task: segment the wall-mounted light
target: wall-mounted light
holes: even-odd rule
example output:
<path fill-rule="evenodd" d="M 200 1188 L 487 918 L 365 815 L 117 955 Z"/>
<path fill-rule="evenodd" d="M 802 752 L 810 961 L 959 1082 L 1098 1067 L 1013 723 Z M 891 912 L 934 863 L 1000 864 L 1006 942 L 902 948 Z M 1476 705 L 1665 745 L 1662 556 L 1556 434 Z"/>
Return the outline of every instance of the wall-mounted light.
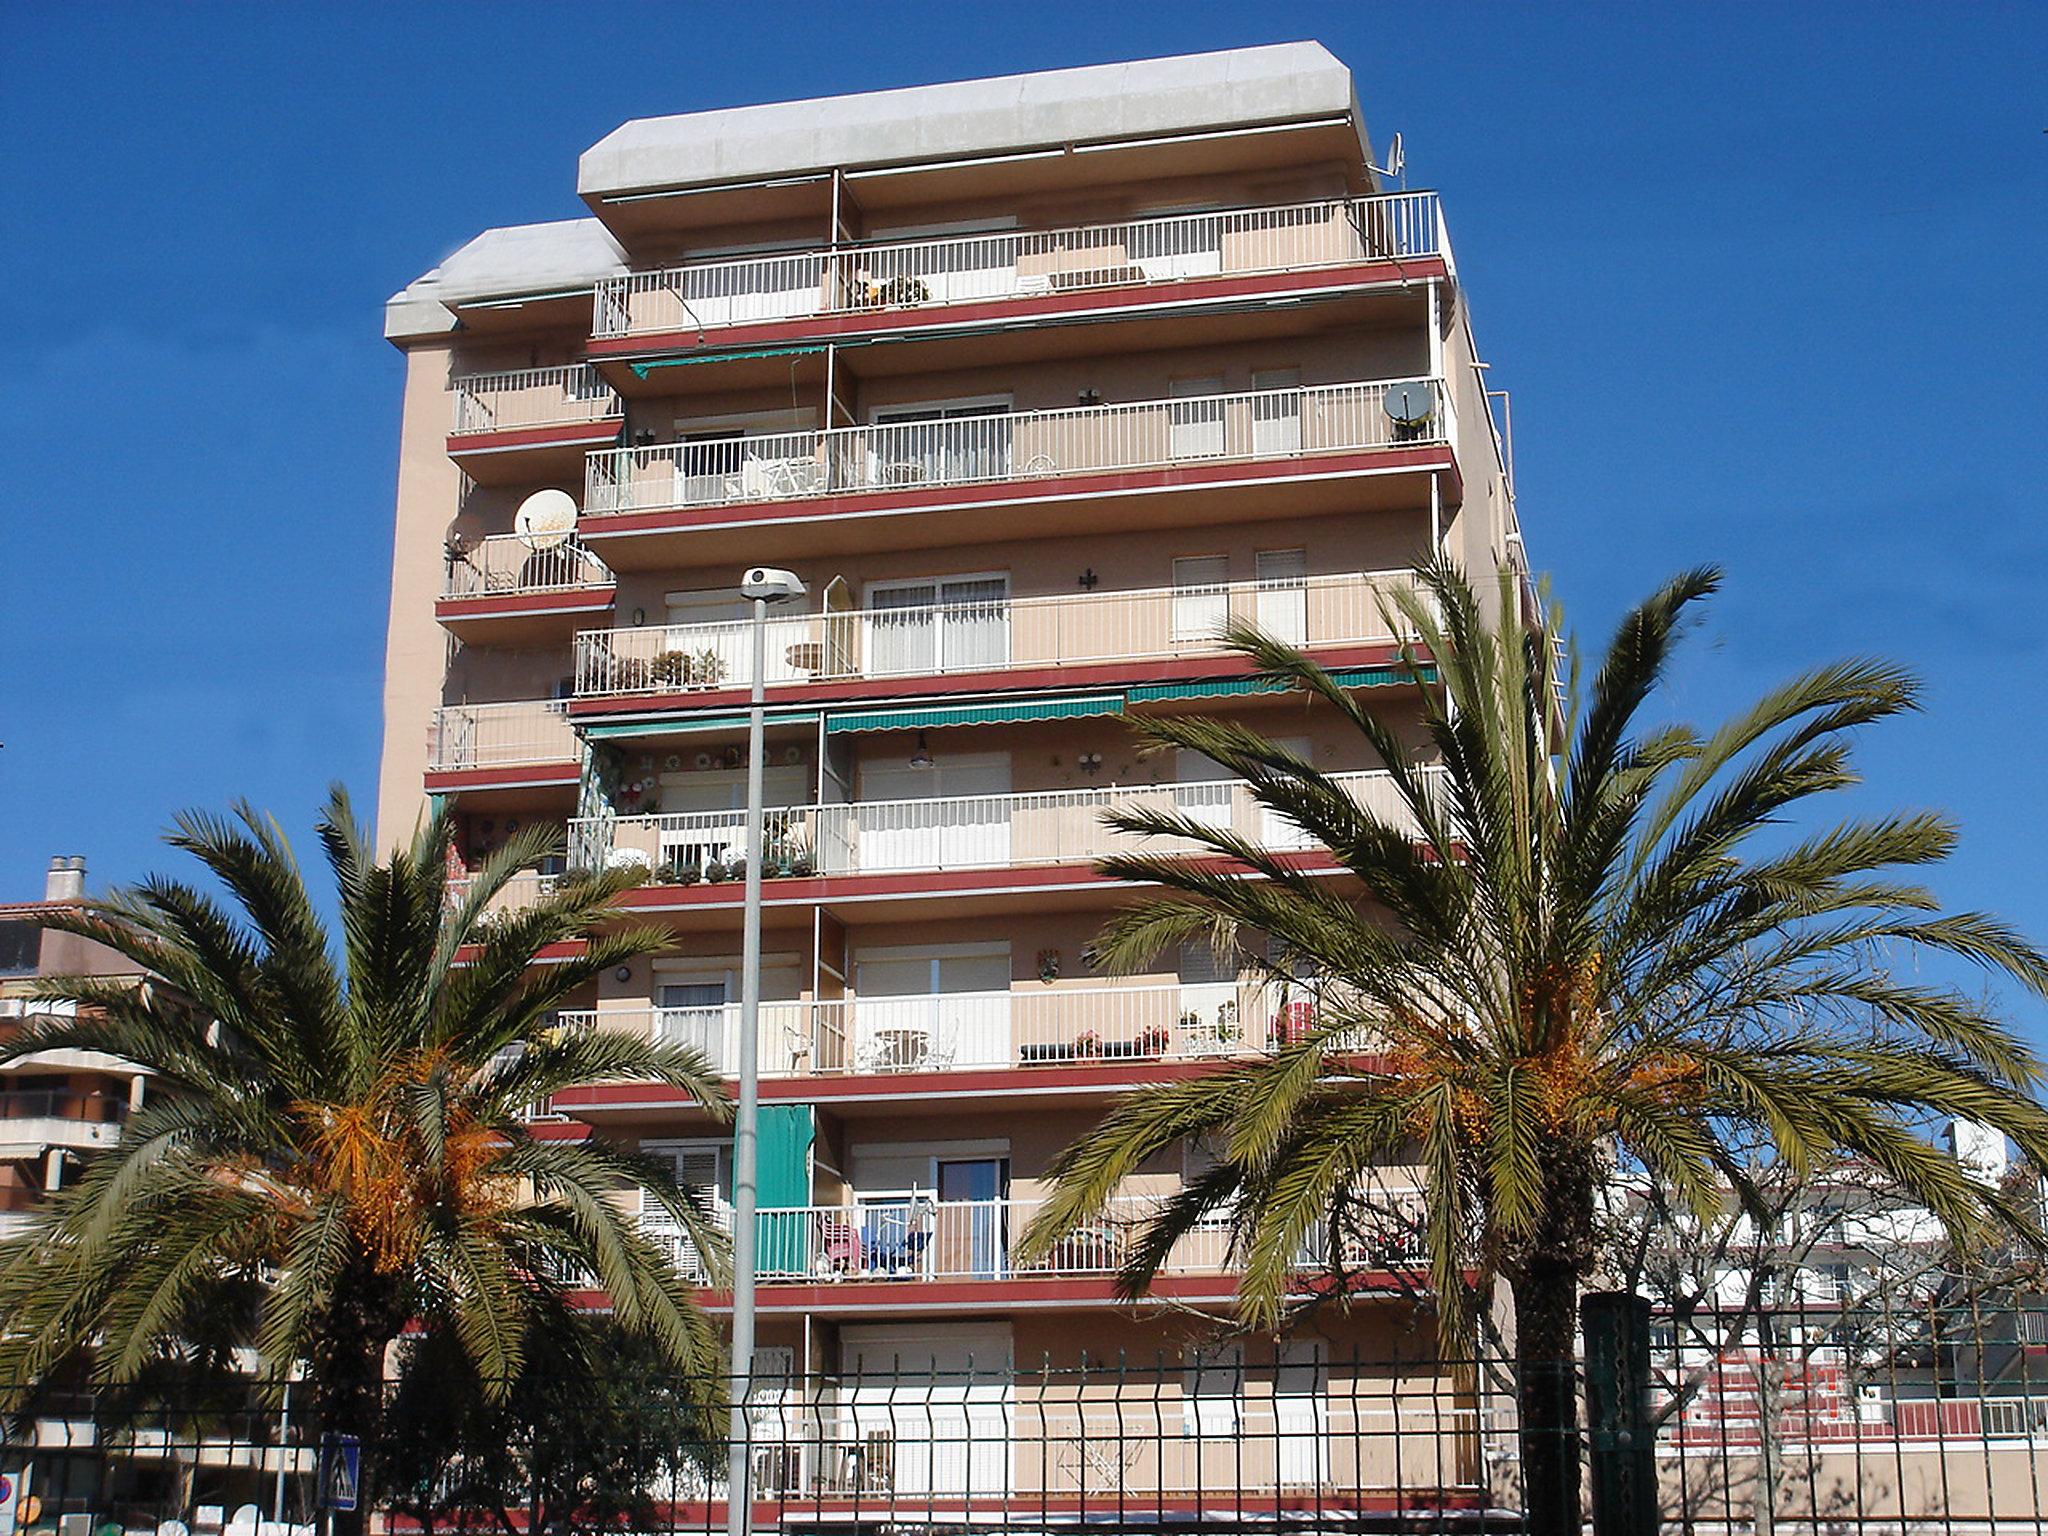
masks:
<path fill-rule="evenodd" d="M 1076 760 L 1077 766 L 1084 772 L 1092 775 L 1100 770 L 1103 764 L 1103 760 L 1101 754 L 1094 752 L 1086 752 L 1079 755 Z"/>
<path fill-rule="evenodd" d="M 1101 405 L 1103 396 L 1099 390 L 1092 388 L 1085 388 L 1077 393 L 1077 403 L 1084 407 L 1091 407 Z"/>
<path fill-rule="evenodd" d="M 1077 579 L 1077 583 L 1082 590 L 1093 591 L 1099 583 L 1100 579 L 1097 573 L 1091 567 L 1084 570 Z"/>
<path fill-rule="evenodd" d="M 644 447 L 653 445 L 656 441 L 657 433 L 651 429 L 640 429 L 634 433 L 634 442 L 636 447 Z"/>
<path fill-rule="evenodd" d="M 633 972 L 630 965 L 621 965 L 614 971 L 615 979 L 621 983 L 631 982 Z"/>
<path fill-rule="evenodd" d="M 925 733 L 918 732 L 915 750 L 908 760 L 908 766 L 913 769 L 923 770 L 932 768 L 936 762 L 929 750 Z"/>
<path fill-rule="evenodd" d="M 644 607 L 636 607 L 633 611 L 633 618 L 632 622 L 636 626 L 644 625 L 646 621 L 646 612 Z"/>

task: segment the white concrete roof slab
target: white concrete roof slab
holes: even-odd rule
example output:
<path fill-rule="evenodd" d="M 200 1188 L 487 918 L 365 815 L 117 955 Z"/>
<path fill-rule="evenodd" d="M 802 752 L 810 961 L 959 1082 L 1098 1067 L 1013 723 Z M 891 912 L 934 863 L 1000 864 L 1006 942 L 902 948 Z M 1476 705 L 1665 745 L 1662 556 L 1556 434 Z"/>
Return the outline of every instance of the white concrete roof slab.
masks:
<path fill-rule="evenodd" d="M 388 338 L 439 334 L 454 328 L 452 305 L 491 298 L 590 288 L 599 278 L 627 270 L 625 253 L 605 227 L 593 217 L 572 220 L 486 229 L 437 266 L 408 285 L 387 303 L 385 333 Z"/>
<path fill-rule="evenodd" d="M 1001 153 L 1037 147 L 1206 131 L 1347 114 L 1358 120 L 1349 70 L 1318 42 L 1301 42 L 628 121 L 581 155 L 577 191 L 588 200 L 681 187 L 748 182 L 829 170 Z"/>

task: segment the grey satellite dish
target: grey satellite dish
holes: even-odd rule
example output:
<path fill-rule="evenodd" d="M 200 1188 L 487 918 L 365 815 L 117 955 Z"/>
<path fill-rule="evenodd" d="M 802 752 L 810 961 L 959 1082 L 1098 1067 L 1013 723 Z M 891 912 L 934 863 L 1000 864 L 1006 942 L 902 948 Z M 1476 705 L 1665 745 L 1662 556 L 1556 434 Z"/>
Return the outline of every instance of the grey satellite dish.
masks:
<path fill-rule="evenodd" d="M 572 537 L 577 524 L 578 509 L 574 500 L 569 494 L 558 489 L 544 489 L 527 497 L 516 512 L 514 523 L 515 534 L 528 548 L 536 551 L 557 547 Z"/>
<path fill-rule="evenodd" d="M 1434 412 L 1435 396 L 1433 388 L 1427 381 L 1410 381 L 1391 385 L 1385 390 L 1383 409 L 1390 419 L 1402 426 L 1418 426 L 1428 421 Z"/>

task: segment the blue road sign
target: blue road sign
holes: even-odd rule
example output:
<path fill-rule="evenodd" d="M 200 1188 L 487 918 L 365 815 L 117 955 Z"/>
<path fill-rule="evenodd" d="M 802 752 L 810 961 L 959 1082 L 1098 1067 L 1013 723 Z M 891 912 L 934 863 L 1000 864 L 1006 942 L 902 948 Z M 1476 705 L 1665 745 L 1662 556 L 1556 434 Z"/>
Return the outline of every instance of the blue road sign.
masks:
<path fill-rule="evenodd" d="M 319 1502 L 323 1508 L 336 1511 L 354 1511 L 358 1504 L 360 1461 L 360 1441 L 355 1436 L 327 1435 L 322 1438 L 319 1462 Z"/>

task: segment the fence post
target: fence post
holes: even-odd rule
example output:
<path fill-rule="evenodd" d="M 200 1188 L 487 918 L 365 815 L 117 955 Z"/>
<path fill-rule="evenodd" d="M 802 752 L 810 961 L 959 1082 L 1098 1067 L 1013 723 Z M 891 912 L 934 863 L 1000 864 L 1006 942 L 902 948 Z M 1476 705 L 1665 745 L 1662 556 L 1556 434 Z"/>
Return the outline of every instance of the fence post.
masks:
<path fill-rule="evenodd" d="M 1660 1525 L 1653 1427 L 1649 1413 L 1650 1361 L 1649 1329 L 1651 1306 L 1649 1299 L 1616 1291 L 1585 1294 L 1580 1308 L 1585 1345 L 1593 1536 L 1655 1536 Z"/>

